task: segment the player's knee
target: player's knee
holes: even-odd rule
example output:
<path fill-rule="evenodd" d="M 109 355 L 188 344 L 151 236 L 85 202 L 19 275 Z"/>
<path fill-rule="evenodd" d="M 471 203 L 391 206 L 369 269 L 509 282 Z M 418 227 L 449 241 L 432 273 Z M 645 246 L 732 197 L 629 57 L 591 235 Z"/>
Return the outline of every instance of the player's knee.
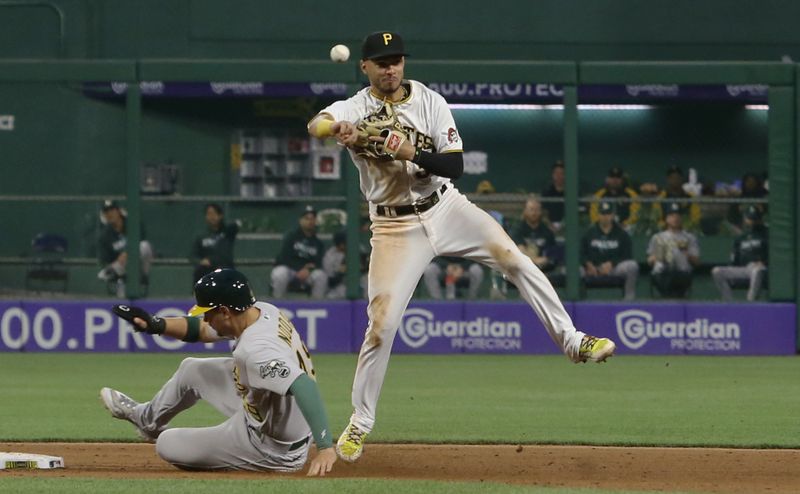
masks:
<path fill-rule="evenodd" d="M 187 357 L 182 360 L 178 368 L 177 377 L 178 381 L 183 385 L 193 386 L 193 378 L 199 375 L 199 368 L 203 360 L 203 359 L 191 357 Z"/>
<path fill-rule="evenodd" d="M 198 365 L 198 362 L 203 359 L 193 357 L 186 357 L 180 362 L 179 369 L 184 371 L 192 369 Z"/>
<path fill-rule="evenodd" d="M 196 469 L 202 460 L 202 451 L 188 443 L 182 434 L 182 429 L 177 428 L 164 430 L 159 436 L 156 443 L 156 451 L 159 457 L 165 461 L 179 468 L 188 469 Z"/>
<path fill-rule="evenodd" d="M 285 266 L 277 266 L 273 268 L 271 274 L 271 278 L 273 283 L 283 281 L 288 281 L 290 276 L 289 269 Z"/>
<path fill-rule="evenodd" d="M 492 257 L 497 263 L 501 271 L 508 276 L 514 277 L 523 267 L 526 263 L 533 264 L 528 257 L 521 253 L 519 249 L 515 246 L 497 244 L 493 244 L 487 247 Z"/>
<path fill-rule="evenodd" d="M 711 273 L 713 278 L 715 279 L 719 279 L 721 275 L 722 271 L 720 267 L 718 266 L 713 268 L 712 267 Z"/>
<path fill-rule="evenodd" d="M 476 280 L 482 280 L 484 276 L 484 272 L 481 266 L 477 265 L 478 264 L 474 264 L 469 268 L 469 272 L 472 278 Z"/>
<path fill-rule="evenodd" d="M 174 463 L 179 455 L 177 454 L 176 447 L 178 442 L 176 437 L 177 429 L 167 429 L 160 434 L 156 442 L 156 451 L 159 457 L 170 463 Z"/>
<path fill-rule="evenodd" d="M 635 275 L 639 273 L 639 267 L 638 265 L 635 261 L 631 260 L 627 260 L 629 261 L 624 261 L 625 265 L 624 267 L 625 271 L 626 272 L 630 274 Z"/>

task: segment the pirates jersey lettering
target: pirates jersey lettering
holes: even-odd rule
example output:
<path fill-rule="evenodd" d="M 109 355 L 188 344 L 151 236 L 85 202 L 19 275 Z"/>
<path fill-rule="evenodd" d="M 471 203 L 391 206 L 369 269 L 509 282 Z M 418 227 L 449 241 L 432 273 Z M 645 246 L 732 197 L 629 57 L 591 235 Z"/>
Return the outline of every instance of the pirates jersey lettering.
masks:
<path fill-rule="evenodd" d="M 379 161 L 356 155 L 353 150 L 348 150 L 355 165 L 359 170 L 360 189 L 370 203 L 382 205 L 399 205 L 410 204 L 431 194 L 449 182 L 448 178 L 433 175 L 409 160 Z M 458 135 L 454 119 L 444 98 L 417 81 L 403 81 L 409 91 L 408 97 L 393 105 L 399 124 L 408 136 L 410 142 L 424 150 L 437 153 L 450 152 L 462 152 L 462 140 L 452 137 Z M 327 114 L 337 121 L 346 121 L 356 124 L 366 116 L 378 111 L 384 103 L 366 87 L 347 100 L 336 102 L 322 110 L 321 114 Z"/>

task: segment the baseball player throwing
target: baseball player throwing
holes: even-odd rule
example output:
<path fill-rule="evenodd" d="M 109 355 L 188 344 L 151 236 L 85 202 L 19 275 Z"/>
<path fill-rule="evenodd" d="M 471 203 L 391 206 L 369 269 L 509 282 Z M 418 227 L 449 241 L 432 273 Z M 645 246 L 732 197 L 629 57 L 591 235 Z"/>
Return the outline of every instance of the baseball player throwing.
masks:
<path fill-rule="evenodd" d="M 615 345 L 608 339 L 591 337 L 577 330 L 548 280 L 526 255 L 522 254 L 500 225 L 488 214 L 470 202 L 450 183 L 463 173 L 462 143 L 450 110 L 442 97 L 417 81 L 404 79 L 405 48 L 401 36 L 392 32 L 376 32 L 367 36 L 363 42 L 360 68 L 371 84 L 347 100 L 336 102 L 323 110 L 308 123 L 309 134 L 318 137 L 333 137 L 347 147 L 360 175 L 361 191 L 369 202 L 372 236 L 372 251 L 368 277 L 368 326 L 358 360 L 352 392 L 353 413 L 348 426 L 338 439 L 336 451 L 343 460 L 354 461 L 362 455 L 365 437 L 373 429 L 377 404 L 390 356 L 391 348 L 404 311 L 422 274 L 434 256 L 458 256 L 481 262 L 505 274 L 519 289 L 522 296 L 532 307 L 557 345 L 574 361 L 603 361 L 614 353 Z"/>
<path fill-rule="evenodd" d="M 116 314 L 132 323 L 137 331 L 166 335 L 189 342 L 212 342 L 224 338 L 237 340 L 232 358 L 186 358 L 173 376 L 149 402 L 139 403 L 119 391 L 104 387 L 100 393 L 102 401 L 114 417 L 131 422 L 144 439 L 155 442 L 158 456 L 179 468 L 194 470 L 224 469 L 294 471 L 301 469 L 306 462 L 311 435 L 317 444 L 318 453 L 311 463 L 308 475 L 326 475 L 336 460 L 326 414 L 315 380 L 315 373 L 309 352 L 291 323 L 273 305 L 256 301 L 245 276 L 232 269 L 219 269 L 202 277 L 195 286 L 196 305 L 189 311 L 189 317 L 156 318 L 140 308 L 118 305 L 113 308 Z M 171 419 L 201 399 L 205 400 L 229 419 L 213 428 L 166 428 Z"/>

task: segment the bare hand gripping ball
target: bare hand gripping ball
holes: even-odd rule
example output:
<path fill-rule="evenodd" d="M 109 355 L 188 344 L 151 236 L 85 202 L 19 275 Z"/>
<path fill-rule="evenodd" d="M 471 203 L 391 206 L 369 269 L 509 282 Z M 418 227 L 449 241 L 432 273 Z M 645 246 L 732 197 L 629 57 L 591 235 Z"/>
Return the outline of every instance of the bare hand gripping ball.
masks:
<path fill-rule="evenodd" d="M 348 61 L 350 55 L 350 51 L 348 47 L 342 44 L 337 44 L 331 48 L 330 53 L 330 57 L 333 62 L 339 63 L 343 63 Z"/>

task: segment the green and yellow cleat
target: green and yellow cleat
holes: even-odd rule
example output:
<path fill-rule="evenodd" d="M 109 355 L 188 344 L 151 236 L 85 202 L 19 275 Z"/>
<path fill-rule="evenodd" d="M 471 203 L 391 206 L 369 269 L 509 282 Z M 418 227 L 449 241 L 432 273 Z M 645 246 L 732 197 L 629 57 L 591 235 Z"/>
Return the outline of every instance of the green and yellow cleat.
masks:
<path fill-rule="evenodd" d="M 364 441 L 368 433 L 363 431 L 351 422 L 340 436 L 335 447 L 337 455 L 343 460 L 347 462 L 355 462 L 362 455 L 363 451 Z"/>
<path fill-rule="evenodd" d="M 589 360 L 596 362 L 603 362 L 614 354 L 616 347 L 615 343 L 611 340 L 607 338 L 599 338 L 589 335 L 585 335 L 582 339 L 579 351 L 579 362 L 586 362 Z"/>

